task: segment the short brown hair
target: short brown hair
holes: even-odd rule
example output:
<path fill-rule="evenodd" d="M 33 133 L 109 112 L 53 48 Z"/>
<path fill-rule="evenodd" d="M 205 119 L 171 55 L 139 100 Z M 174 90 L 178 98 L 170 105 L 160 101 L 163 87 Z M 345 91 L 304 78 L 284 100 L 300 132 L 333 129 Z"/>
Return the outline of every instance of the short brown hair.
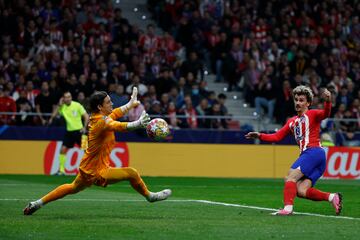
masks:
<path fill-rule="evenodd" d="M 90 97 L 89 106 L 90 104 L 90 111 L 91 113 L 95 113 L 99 112 L 98 106 L 103 104 L 105 97 L 106 99 L 107 93 L 103 91 L 95 91 Z"/>
<path fill-rule="evenodd" d="M 294 90 L 293 88 L 293 96 L 298 95 L 302 95 L 306 96 L 308 102 L 311 103 L 312 103 L 313 99 L 314 96 L 312 90 L 308 87 L 303 85 L 299 85 L 301 86 L 297 86 Z"/>

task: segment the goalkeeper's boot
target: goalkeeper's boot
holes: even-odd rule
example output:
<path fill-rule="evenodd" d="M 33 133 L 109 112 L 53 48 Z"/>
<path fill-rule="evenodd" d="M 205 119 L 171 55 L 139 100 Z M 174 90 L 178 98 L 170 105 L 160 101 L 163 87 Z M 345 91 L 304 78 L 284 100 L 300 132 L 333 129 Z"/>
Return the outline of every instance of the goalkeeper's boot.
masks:
<path fill-rule="evenodd" d="M 271 214 L 271 215 L 284 216 L 288 216 L 293 214 L 293 211 L 288 211 L 284 209 L 282 209 L 278 210 L 278 211 Z"/>
<path fill-rule="evenodd" d="M 28 203 L 28 204 L 23 211 L 24 215 L 31 215 L 41 207 L 41 206 L 35 203 L 35 202 L 32 202 Z"/>
<path fill-rule="evenodd" d="M 331 203 L 335 210 L 336 214 L 336 215 L 340 215 L 342 208 L 342 198 L 343 198 L 341 193 L 335 193 L 335 194 L 331 202 Z"/>
<path fill-rule="evenodd" d="M 170 189 L 166 189 L 158 192 L 152 193 L 154 192 L 150 192 L 149 197 L 148 195 L 147 199 L 149 202 L 153 202 L 165 200 L 170 196 L 171 196 L 172 192 Z"/>

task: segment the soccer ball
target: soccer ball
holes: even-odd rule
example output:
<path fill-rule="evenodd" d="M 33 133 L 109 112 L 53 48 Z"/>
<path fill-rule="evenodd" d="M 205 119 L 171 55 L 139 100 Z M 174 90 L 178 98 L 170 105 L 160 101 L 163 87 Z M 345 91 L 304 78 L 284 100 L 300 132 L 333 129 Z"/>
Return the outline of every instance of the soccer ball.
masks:
<path fill-rule="evenodd" d="M 152 139 L 156 141 L 159 141 L 164 139 L 169 135 L 170 131 L 168 125 L 166 121 L 160 118 L 154 118 L 156 119 L 152 119 L 146 128 L 147 135 Z"/>

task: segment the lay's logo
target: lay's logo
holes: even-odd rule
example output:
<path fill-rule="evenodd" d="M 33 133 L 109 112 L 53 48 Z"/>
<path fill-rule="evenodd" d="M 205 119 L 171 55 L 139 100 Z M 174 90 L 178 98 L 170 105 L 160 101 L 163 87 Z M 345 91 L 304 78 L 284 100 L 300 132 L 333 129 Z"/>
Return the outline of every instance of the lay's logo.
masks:
<path fill-rule="evenodd" d="M 62 141 L 51 141 L 46 148 L 44 155 L 44 173 L 47 175 L 52 175 L 58 172 L 59 168 L 59 158 L 60 150 L 62 145 Z M 110 167 L 129 167 L 129 151 L 126 143 L 122 142 L 114 144 L 115 145 L 110 154 Z M 65 173 L 71 175 L 75 175 L 78 173 L 78 169 L 82 158 L 84 154 L 84 150 L 80 149 L 80 148 L 75 146 L 75 147 L 68 150 L 66 154 Z"/>
<path fill-rule="evenodd" d="M 360 148 L 334 147 L 329 147 L 327 150 L 327 165 L 326 170 L 324 174 L 324 178 L 348 179 L 360 179 Z"/>

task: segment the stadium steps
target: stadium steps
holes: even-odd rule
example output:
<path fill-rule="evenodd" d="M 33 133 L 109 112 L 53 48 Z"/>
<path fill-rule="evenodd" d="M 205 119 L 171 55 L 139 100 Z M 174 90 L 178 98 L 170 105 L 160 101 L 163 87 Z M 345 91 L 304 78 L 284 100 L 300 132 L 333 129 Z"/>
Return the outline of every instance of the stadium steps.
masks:
<path fill-rule="evenodd" d="M 151 13 L 147 11 L 146 1 L 144 0 L 113 0 L 113 5 L 114 3 L 115 8 L 118 7 L 122 9 L 122 14 L 124 18 L 127 18 L 130 24 L 138 26 L 142 31 L 146 33 L 146 26 L 151 23 L 155 26 L 156 26 L 158 25 L 151 18 Z M 161 29 L 157 27 L 155 29 L 156 33 L 161 35 L 162 33 Z M 137 11 L 133 10 L 137 8 Z"/>
<path fill-rule="evenodd" d="M 229 114 L 236 116 L 240 116 L 245 118 L 243 119 L 234 119 L 235 122 L 230 123 L 231 127 L 229 128 L 234 129 L 238 126 L 242 126 L 246 124 L 253 126 L 255 131 L 262 130 L 272 130 L 279 129 L 281 126 L 277 124 L 267 124 L 263 121 L 261 121 L 250 119 L 245 119 L 248 118 L 253 117 L 255 112 L 255 108 L 250 107 L 244 100 L 242 92 L 237 91 L 227 92 L 227 83 L 221 82 L 215 82 L 215 75 L 210 74 L 205 77 L 207 84 L 207 89 L 210 91 L 214 91 L 218 94 L 223 92 L 227 97 L 225 105 L 228 109 Z"/>
<path fill-rule="evenodd" d="M 227 96 L 226 105 L 228 109 L 229 114 L 235 116 L 239 116 L 250 117 L 254 115 L 255 109 L 250 107 L 244 101 L 242 93 L 237 91 L 231 92 L 226 91 L 227 87 L 227 83 L 219 83 L 215 82 L 215 75 L 211 74 L 204 76 L 207 82 L 207 86 L 208 90 L 217 92 L 215 94 L 223 93 Z M 113 0 L 114 8 L 118 7 L 122 9 L 122 13 L 123 17 L 127 18 L 130 24 L 138 26 L 142 31 L 146 32 L 146 26 L 151 23 L 157 26 L 155 22 L 151 20 L 151 14 L 147 10 L 146 1 L 142 0 Z M 242 125 L 248 124 L 253 126 L 256 131 L 261 129 L 268 130 L 273 130 L 280 127 L 279 125 L 275 124 L 265 124 L 261 122 L 256 121 L 254 125 L 254 120 L 244 119 L 235 119 L 229 123 L 229 128 L 234 129 L 238 129 Z M 157 27 L 155 31 L 158 34 L 162 34 L 161 29 Z M 137 11 L 133 11 L 136 7 Z"/>

